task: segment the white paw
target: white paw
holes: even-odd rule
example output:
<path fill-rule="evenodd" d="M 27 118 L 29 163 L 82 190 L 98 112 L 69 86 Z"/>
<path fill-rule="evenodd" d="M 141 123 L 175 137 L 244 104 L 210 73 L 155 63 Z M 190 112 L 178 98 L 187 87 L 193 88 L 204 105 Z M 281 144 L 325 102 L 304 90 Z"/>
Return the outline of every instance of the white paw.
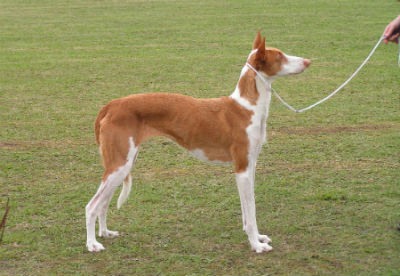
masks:
<path fill-rule="evenodd" d="M 258 235 L 258 240 L 263 243 L 270 243 L 272 240 L 266 235 Z"/>
<path fill-rule="evenodd" d="M 266 243 L 257 242 L 253 244 L 252 245 L 252 249 L 258 253 L 267 252 L 272 250 L 273 248 L 269 245 Z"/>
<path fill-rule="evenodd" d="M 100 243 L 96 241 L 88 241 L 87 244 L 88 251 L 93 252 L 100 252 L 100 251 L 105 249 L 103 245 Z"/>
<path fill-rule="evenodd" d="M 104 231 L 99 232 L 99 236 L 102 237 L 109 238 L 113 238 L 119 236 L 119 232 L 117 231 L 106 230 Z"/>

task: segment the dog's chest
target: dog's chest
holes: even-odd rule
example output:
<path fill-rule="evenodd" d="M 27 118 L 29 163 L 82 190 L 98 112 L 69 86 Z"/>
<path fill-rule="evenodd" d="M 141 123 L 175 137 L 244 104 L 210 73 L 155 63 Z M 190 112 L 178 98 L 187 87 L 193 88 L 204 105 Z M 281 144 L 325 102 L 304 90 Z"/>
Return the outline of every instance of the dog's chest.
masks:
<path fill-rule="evenodd" d="M 246 131 L 247 131 L 250 140 L 253 140 L 253 143 L 256 144 L 260 145 L 266 142 L 266 127 L 269 111 L 270 99 L 271 101 L 270 93 L 269 93 L 259 102 L 254 110 L 254 113 L 251 120 L 251 124 L 248 127 Z"/>
<path fill-rule="evenodd" d="M 250 140 L 251 144 L 256 145 L 260 145 L 264 143 L 265 143 L 266 137 L 266 126 L 267 116 L 265 115 L 262 117 L 254 117 L 251 123 L 247 128 L 246 131 Z"/>

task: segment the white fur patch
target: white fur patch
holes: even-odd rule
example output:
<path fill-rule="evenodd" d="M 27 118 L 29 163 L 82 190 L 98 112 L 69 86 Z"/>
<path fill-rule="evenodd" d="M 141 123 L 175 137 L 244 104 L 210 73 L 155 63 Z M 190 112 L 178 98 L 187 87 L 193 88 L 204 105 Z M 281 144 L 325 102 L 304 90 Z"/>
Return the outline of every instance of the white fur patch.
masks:
<path fill-rule="evenodd" d="M 138 150 L 137 147 L 136 147 L 132 137 L 130 137 L 129 140 L 129 144 L 130 146 L 127 158 L 127 162 L 128 161 L 132 159 L 132 161 L 135 157 L 137 150 Z"/>
<path fill-rule="evenodd" d="M 122 189 L 117 202 L 117 207 L 119 210 L 122 205 L 127 199 L 131 191 L 132 179 L 129 172 L 132 167 L 133 163 L 134 162 L 137 155 L 138 149 L 135 145 L 132 137 L 130 137 L 129 140 L 130 147 L 127 158 L 127 163 L 128 164 L 124 165 L 129 167 L 128 172 L 127 170 L 128 177 L 127 181 L 123 181 Z"/>
<path fill-rule="evenodd" d="M 230 98 L 231 98 L 237 102 L 238 104 L 247 109 L 250 110 L 254 111 L 254 105 L 253 105 L 246 99 L 240 96 L 240 90 L 237 86 L 235 90 L 230 96 Z"/>
<path fill-rule="evenodd" d="M 209 160 L 207 156 L 206 155 L 203 150 L 199 149 L 195 149 L 195 150 L 190 151 L 191 154 L 198 159 L 205 162 L 216 164 L 227 164 L 231 162 L 226 162 L 218 160 Z"/>

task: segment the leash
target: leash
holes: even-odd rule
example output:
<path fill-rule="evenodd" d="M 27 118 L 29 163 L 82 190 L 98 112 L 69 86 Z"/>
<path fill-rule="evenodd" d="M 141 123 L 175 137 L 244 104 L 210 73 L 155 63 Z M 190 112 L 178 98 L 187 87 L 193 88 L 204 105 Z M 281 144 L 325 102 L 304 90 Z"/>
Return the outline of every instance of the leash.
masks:
<path fill-rule="evenodd" d="M 400 68 L 400 42 L 398 42 L 398 65 Z"/>
<path fill-rule="evenodd" d="M 290 110 L 297 113 L 301 113 L 311 109 L 322 103 L 326 101 L 332 97 L 345 87 L 359 72 L 362 69 L 372 56 L 385 37 L 381 36 L 376 44 L 371 51 L 367 57 L 355 71 L 352 75 L 335 90 L 327 96 L 324 98 L 309 106 L 302 109 L 296 109 L 290 105 L 271 87 L 271 89 L 275 96 L 280 100 L 282 104 L 288 108 Z M 247 62 L 246 61 L 246 66 L 248 67 L 256 73 L 265 84 L 267 84 L 268 83 L 264 76 L 259 73 L 254 67 Z M 399 55 L 398 64 L 400 67 L 400 42 L 399 45 Z"/>

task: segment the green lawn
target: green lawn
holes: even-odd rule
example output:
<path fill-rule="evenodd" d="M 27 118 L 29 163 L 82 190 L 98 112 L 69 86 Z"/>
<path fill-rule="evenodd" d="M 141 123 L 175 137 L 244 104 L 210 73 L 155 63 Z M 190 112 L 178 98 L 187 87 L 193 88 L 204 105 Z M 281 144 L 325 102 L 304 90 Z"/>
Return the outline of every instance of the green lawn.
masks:
<path fill-rule="evenodd" d="M 231 167 L 218 167 L 199 162 L 167 139 L 154 139 L 142 147 L 134 173 L 134 190 L 122 210 L 116 211 L 116 196 L 111 204 L 108 222 L 111 229 L 121 231 L 122 237 L 109 240 L 100 239 L 107 249 L 95 255 L 86 251 L 84 208 L 97 189 L 102 172 L 93 130 L 93 124 L 99 108 L 111 99 L 134 93 L 151 92 L 178 92 L 199 97 L 217 97 L 229 94 L 233 91 L 257 31 L 262 30 L 270 46 L 278 47 L 288 53 L 313 59 L 313 64 L 305 74 L 275 81 L 274 87 L 288 101 L 299 109 L 327 95 L 347 78 L 363 60 L 377 41 L 387 23 L 400 13 L 400 3 L 394 0 L 242 1 L 132 1 L 124 0 L 106 1 L 0 0 L 0 219 L 9 196 L 11 208 L 0 251 L 0 275 L 400 275 L 400 232 L 395 229 L 400 220 L 400 81 L 396 45 L 382 45 L 366 67 L 341 93 L 319 107 L 302 114 L 293 114 L 273 98 L 268 125 L 268 141 L 258 162 L 256 196 L 259 230 L 272 238 L 274 251 L 264 254 L 252 253 L 241 225 L 240 203 Z"/>

